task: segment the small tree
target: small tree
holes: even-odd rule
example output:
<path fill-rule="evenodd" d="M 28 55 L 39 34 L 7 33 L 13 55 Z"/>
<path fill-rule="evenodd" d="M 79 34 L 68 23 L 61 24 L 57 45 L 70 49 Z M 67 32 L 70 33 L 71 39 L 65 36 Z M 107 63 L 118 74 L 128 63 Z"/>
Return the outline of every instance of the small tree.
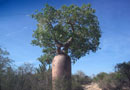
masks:
<path fill-rule="evenodd" d="M 120 63 L 115 66 L 116 72 L 119 73 L 120 77 L 120 82 L 123 87 L 128 87 L 126 88 L 130 89 L 130 61 L 126 62 Z"/>
<path fill-rule="evenodd" d="M 10 90 L 11 90 L 13 89 L 9 87 L 14 85 L 13 84 L 9 82 L 12 80 L 5 80 L 9 77 L 10 77 L 14 74 L 12 69 L 11 66 L 12 60 L 8 57 L 9 53 L 9 52 L 5 50 L 0 47 L 0 90 L 4 90 L 5 89 L 10 88 Z M 8 77 L 7 76 L 8 74 Z"/>
<path fill-rule="evenodd" d="M 62 76 L 65 75 L 65 77 L 71 77 L 71 59 L 74 64 L 79 58 L 80 58 L 86 55 L 87 53 L 88 55 L 90 51 L 95 52 L 97 51 L 100 41 L 99 43 L 100 36 L 101 38 L 101 33 L 98 20 L 95 14 L 95 10 L 91 8 L 91 6 L 90 4 L 86 5 L 85 4 L 80 7 L 75 5 L 71 5 L 69 6 L 64 5 L 59 9 L 55 9 L 54 7 L 47 5 L 45 7 L 41 12 L 37 12 L 31 16 L 38 21 L 37 22 L 39 23 L 37 24 L 37 28 L 34 32 L 33 37 L 36 39 L 32 40 L 32 44 L 42 47 L 44 55 L 39 58 L 39 61 L 43 62 L 47 64 L 51 64 L 52 61 L 52 77 L 53 80 Z M 53 58 L 54 56 L 54 60 Z"/>

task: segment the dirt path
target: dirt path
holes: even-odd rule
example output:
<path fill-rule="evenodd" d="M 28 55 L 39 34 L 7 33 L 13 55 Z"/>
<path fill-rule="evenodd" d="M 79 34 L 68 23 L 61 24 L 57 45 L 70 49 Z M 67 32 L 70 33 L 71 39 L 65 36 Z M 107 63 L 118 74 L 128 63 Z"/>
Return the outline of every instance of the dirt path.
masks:
<path fill-rule="evenodd" d="M 83 85 L 84 89 L 85 90 L 103 90 L 99 88 L 98 84 L 94 83 L 89 84 L 91 85 Z"/>

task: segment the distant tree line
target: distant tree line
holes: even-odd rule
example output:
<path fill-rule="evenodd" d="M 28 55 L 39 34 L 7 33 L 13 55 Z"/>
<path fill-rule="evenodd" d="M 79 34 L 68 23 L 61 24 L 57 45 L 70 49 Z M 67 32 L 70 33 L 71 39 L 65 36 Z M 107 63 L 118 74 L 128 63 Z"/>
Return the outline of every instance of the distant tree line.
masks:
<path fill-rule="evenodd" d="M 20 66 L 17 68 L 15 68 L 13 64 L 11 59 L 9 58 L 8 57 L 9 53 L 6 51 L 0 48 L 0 90 L 51 90 L 51 68 L 47 69 L 46 69 L 45 65 L 40 65 L 37 69 L 32 66 L 34 65 L 29 64 L 25 64 Z"/>
<path fill-rule="evenodd" d="M 0 48 L 0 90 L 52 90 L 52 70 L 50 65 L 47 69 L 46 64 L 45 64 L 41 62 L 41 63 L 38 68 L 33 67 L 33 65 L 31 64 L 24 64 L 16 68 L 12 60 L 8 57 L 9 53 L 9 52 Z M 109 73 L 102 72 L 98 74 L 93 78 L 91 78 L 85 75 L 82 71 L 78 71 L 76 74 L 72 75 L 72 90 L 83 90 L 83 87 L 80 85 L 86 84 L 90 84 L 91 82 L 95 82 L 99 84 L 100 88 L 102 88 L 102 90 L 130 90 L 130 61 L 126 62 L 120 63 L 115 66 L 115 72 Z M 60 87 L 60 83 L 62 83 L 62 80 L 58 80 L 61 81 L 57 83 L 58 85 L 56 86 Z M 60 90 L 64 90 L 65 86 L 62 88 L 61 86 Z"/>
<path fill-rule="evenodd" d="M 0 49 L 0 90 L 52 90 L 52 77 L 51 73 L 52 71 L 51 66 L 47 67 L 46 66 L 44 63 L 41 63 L 38 68 L 33 67 L 33 65 L 31 64 L 24 64 L 18 67 L 15 67 L 12 60 L 8 57 L 9 53 L 1 48 Z M 83 90 L 82 86 L 81 85 L 86 83 L 90 83 L 91 82 L 91 78 L 90 78 L 83 73 L 84 72 L 79 71 L 74 75 L 72 75 L 72 90 Z M 64 88 L 60 88 L 60 90 L 64 90 L 65 87 L 64 85 Z M 58 86 L 60 86 L 60 83 L 58 83 Z"/>

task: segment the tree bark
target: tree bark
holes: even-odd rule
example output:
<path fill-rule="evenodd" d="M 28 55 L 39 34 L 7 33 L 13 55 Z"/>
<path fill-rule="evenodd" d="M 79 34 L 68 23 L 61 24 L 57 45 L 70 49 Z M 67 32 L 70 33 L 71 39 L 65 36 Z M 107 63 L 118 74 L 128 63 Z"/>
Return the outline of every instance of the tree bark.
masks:
<path fill-rule="evenodd" d="M 69 56 L 65 54 L 61 53 L 63 54 L 57 54 L 59 55 L 55 56 L 52 62 L 52 90 L 61 90 L 61 88 L 64 88 L 62 90 L 71 90 L 71 60 Z"/>

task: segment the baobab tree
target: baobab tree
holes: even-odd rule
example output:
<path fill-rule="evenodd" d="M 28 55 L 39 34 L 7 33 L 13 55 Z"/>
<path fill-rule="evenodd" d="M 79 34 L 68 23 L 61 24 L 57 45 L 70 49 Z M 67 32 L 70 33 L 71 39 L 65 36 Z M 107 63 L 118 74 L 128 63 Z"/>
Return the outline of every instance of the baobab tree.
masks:
<path fill-rule="evenodd" d="M 52 80 L 54 81 L 64 76 L 68 81 L 71 79 L 71 62 L 75 63 L 78 59 L 82 57 L 91 52 L 96 52 L 99 48 L 101 33 L 98 20 L 96 14 L 95 16 L 95 11 L 91 6 L 90 4 L 85 4 L 80 7 L 76 5 L 72 5 L 68 6 L 64 5 L 60 8 L 59 9 L 55 9 L 54 7 L 47 5 L 39 12 L 37 11 L 34 15 L 33 13 L 32 18 L 36 19 L 38 23 L 37 25 L 37 29 L 35 30 L 33 35 L 34 39 L 33 41 L 32 39 L 32 44 L 39 46 L 43 48 L 43 56 L 40 57 L 39 60 L 47 64 L 51 64 L 52 62 Z M 71 85 L 69 85 L 67 90 L 71 90 Z M 54 82 L 53 84 L 53 88 L 55 88 Z"/>

